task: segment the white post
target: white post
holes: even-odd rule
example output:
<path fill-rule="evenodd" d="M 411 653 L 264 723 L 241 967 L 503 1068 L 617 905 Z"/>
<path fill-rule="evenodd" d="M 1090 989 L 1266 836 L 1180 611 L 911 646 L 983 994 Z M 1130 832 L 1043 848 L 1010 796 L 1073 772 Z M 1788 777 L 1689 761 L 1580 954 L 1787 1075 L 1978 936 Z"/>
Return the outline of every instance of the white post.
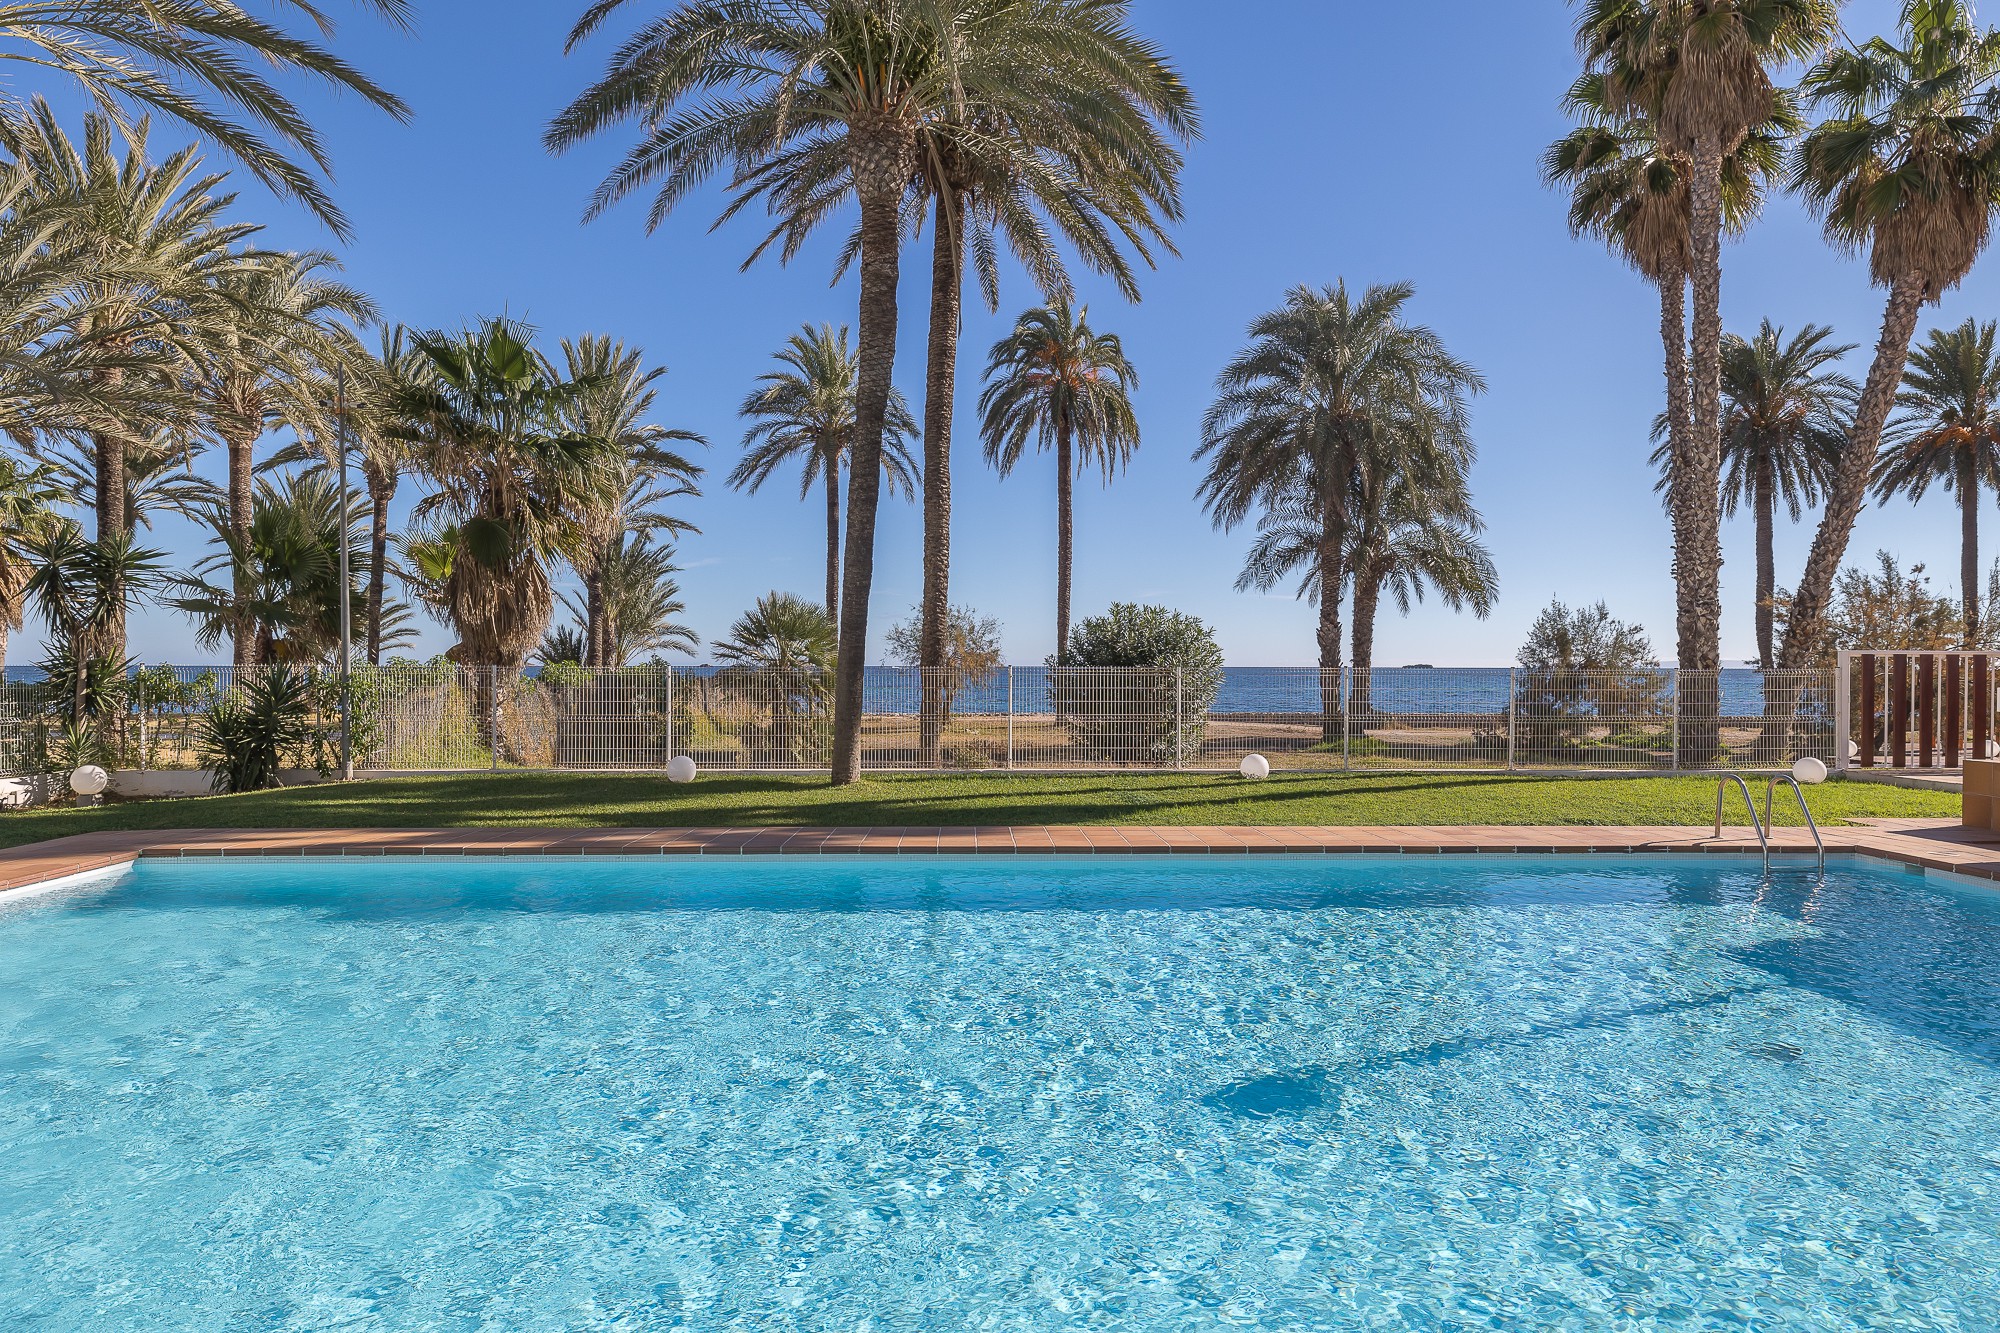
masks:
<path fill-rule="evenodd" d="M 488 667 L 491 686 L 489 712 L 490 769 L 496 772 L 499 767 L 499 761 L 501 744 L 500 729 L 500 703 L 499 699 L 500 677 L 500 668 L 496 666 Z"/>
<path fill-rule="evenodd" d="M 1838 649 L 1836 656 L 1836 673 L 1834 685 L 1834 717 L 1835 727 L 1834 750 L 1834 768 L 1843 775 L 1850 770 L 1851 716 L 1851 649 Z"/>
<path fill-rule="evenodd" d="M 1174 670 L 1175 686 L 1174 765 L 1177 772 L 1184 767 L 1183 746 L 1182 738 L 1185 724 L 1182 668 L 1178 666 Z"/>
<path fill-rule="evenodd" d="M 1337 686 L 1337 695 L 1342 725 L 1342 763 L 1343 771 L 1351 770 L 1351 754 L 1350 739 L 1352 730 L 1351 719 L 1351 703 L 1352 665 L 1344 665 L 1340 670 Z"/>
<path fill-rule="evenodd" d="M 354 773 L 351 730 L 352 714 L 351 671 L 352 626 L 349 557 L 349 495 L 345 405 L 345 368 L 336 367 L 336 446 L 338 453 L 339 512 L 338 555 L 340 645 L 339 656 L 340 750 L 343 781 L 351 781 Z"/>
<path fill-rule="evenodd" d="M 1509 667 L 1508 672 L 1507 717 L 1507 753 L 1506 766 L 1510 771 L 1516 767 L 1517 724 L 1517 668 Z"/>
<path fill-rule="evenodd" d="M 675 668 L 668 664 L 666 668 L 665 728 L 667 757 L 671 760 L 675 756 L 674 739 Z"/>
<path fill-rule="evenodd" d="M 1672 670 L 1671 677 L 1670 702 L 1671 706 L 1670 726 L 1671 771 L 1678 773 L 1682 771 L 1679 729 L 1680 705 L 1680 680 L 1681 670 L 1677 667 Z"/>
<path fill-rule="evenodd" d="M 1015 717 L 1014 669 L 1010 665 L 1006 670 L 1007 689 L 1006 694 L 1007 718 L 1007 746 L 1005 767 L 1010 770 L 1015 766 Z"/>

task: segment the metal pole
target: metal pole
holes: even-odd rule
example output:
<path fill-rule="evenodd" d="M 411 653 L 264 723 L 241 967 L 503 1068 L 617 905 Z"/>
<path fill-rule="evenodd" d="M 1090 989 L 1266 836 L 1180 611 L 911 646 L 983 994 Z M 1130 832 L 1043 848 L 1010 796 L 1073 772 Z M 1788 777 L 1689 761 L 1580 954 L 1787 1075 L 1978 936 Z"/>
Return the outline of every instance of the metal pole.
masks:
<path fill-rule="evenodd" d="M 487 667 L 491 686 L 489 712 L 490 770 L 498 771 L 501 741 L 500 732 L 500 704 L 499 700 L 500 668 L 496 666 Z"/>
<path fill-rule="evenodd" d="M 343 781 L 351 781 L 354 773 L 351 732 L 352 712 L 351 672 L 352 630 L 349 548 L 349 519 L 348 444 L 346 432 L 345 366 L 336 368 L 336 443 L 338 455 L 339 504 L 338 562 L 340 639 L 339 652 L 340 704 L 340 750 Z"/>
<path fill-rule="evenodd" d="M 1183 768 L 1183 735 L 1185 723 L 1184 712 L 1183 677 L 1183 669 L 1177 666 L 1174 671 L 1175 685 L 1175 719 L 1173 752 L 1174 756 L 1174 766 L 1177 771 Z"/>
<path fill-rule="evenodd" d="M 1670 741 L 1672 770 L 1677 773 L 1683 770 L 1679 729 L 1681 672 L 1679 668 L 1674 668 L 1671 674 L 1670 705 Z"/>
<path fill-rule="evenodd" d="M 1509 667 L 1508 674 L 1507 715 L 1507 754 L 1506 765 L 1509 770 L 1516 768 L 1517 722 L 1517 669 Z"/>
<path fill-rule="evenodd" d="M 1350 737 L 1352 732 L 1351 721 L 1351 700 L 1352 666 L 1342 666 L 1337 684 L 1337 694 L 1342 724 L 1342 762 L 1343 772 L 1351 769 Z"/>
<path fill-rule="evenodd" d="M 1834 753 L 1836 771 L 1846 774 L 1851 766 L 1849 751 L 1851 728 L 1851 650 L 1839 649 L 1836 655 L 1837 664 L 1834 685 L 1834 702 L 1835 724 Z"/>
<path fill-rule="evenodd" d="M 1014 669 L 1010 666 L 1006 668 L 1007 690 L 1007 742 L 1006 767 L 1011 770 L 1015 763 L 1015 716 Z"/>

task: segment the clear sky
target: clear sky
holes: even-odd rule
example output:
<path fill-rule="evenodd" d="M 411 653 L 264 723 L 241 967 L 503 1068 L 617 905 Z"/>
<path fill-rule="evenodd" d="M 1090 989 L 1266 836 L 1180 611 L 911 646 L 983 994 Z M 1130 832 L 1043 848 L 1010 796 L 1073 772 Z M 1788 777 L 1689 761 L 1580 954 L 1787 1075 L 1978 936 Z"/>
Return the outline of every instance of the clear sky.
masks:
<path fill-rule="evenodd" d="M 1246 595 L 1232 589 L 1249 534 L 1214 532 L 1192 497 L 1200 469 L 1190 460 L 1216 371 L 1242 343 L 1245 325 L 1299 283 L 1413 281 L 1415 315 L 1485 373 L 1491 389 L 1476 405 L 1476 493 L 1502 577 L 1502 601 L 1487 622 L 1427 606 L 1403 621 L 1388 608 L 1378 636 L 1378 663 L 1504 664 L 1549 598 L 1607 602 L 1672 655 L 1668 530 L 1651 489 L 1647 433 L 1662 397 L 1656 296 L 1596 245 L 1566 235 L 1563 198 L 1538 184 L 1538 153 L 1565 129 L 1558 98 L 1575 72 L 1568 7 L 1554 0 L 1451 0 L 1423 11 L 1340 0 L 1137 0 L 1137 22 L 1177 60 L 1203 109 L 1205 136 L 1188 151 L 1180 255 L 1146 278 L 1139 306 L 1085 279 L 1093 323 L 1121 334 L 1138 368 L 1142 444 L 1130 472 L 1106 490 L 1090 479 L 1077 488 L 1076 609 L 1086 615 L 1115 600 L 1160 601 L 1206 618 L 1236 665 L 1313 662 L 1313 612 L 1289 594 Z M 560 0 L 425 0 L 414 37 L 356 16 L 342 27 L 340 49 L 414 106 L 413 123 L 400 127 L 348 100 L 315 105 L 337 158 L 337 195 L 357 225 L 346 266 L 393 320 L 441 326 L 500 311 L 528 319 L 547 338 L 601 331 L 637 344 L 670 368 L 658 418 L 710 438 L 708 486 L 684 513 L 703 530 L 681 543 L 689 621 L 708 640 L 759 594 L 775 587 L 815 596 L 821 586 L 824 511 L 782 483 L 750 498 L 721 485 L 742 438 L 735 408 L 780 343 L 803 322 L 854 322 L 855 280 L 827 285 L 842 226 L 788 267 L 737 268 L 761 229 L 753 218 L 710 232 L 720 193 L 696 196 L 649 237 L 637 202 L 585 227 L 579 219 L 590 190 L 622 141 L 552 160 L 538 146 L 543 124 L 602 64 L 610 39 L 566 60 L 561 42 L 578 5 Z M 1007 274 L 998 315 L 970 308 L 964 333 L 955 482 L 954 599 L 1002 620 L 1010 660 L 1039 661 L 1053 641 L 1055 479 L 1048 460 L 1029 460 L 1003 484 L 980 461 L 972 406 L 986 350 L 1035 294 L 1018 272 Z M 1802 209 L 1782 196 L 1724 258 L 1725 326 L 1831 324 L 1861 378 L 1882 310 L 1861 262 L 1831 253 Z M 1884 547 L 1927 564 L 1947 591 L 1955 581 L 1958 524 L 1947 497 L 1865 512 L 1849 559 Z M 918 508 L 886 500 L 877 548 L 874 641 L 920 592 Z M 1747 515 L 1726 530 L 1724 656 L 1753 655 L 1752 554 Z M 921 403 L 928 245 L 905 256 L 898 383 Z M 246 184 L 240 209 L 269 223 L 268 242 L 306 248 L 332 242 L 306 215 Z M 199 661 L 185 620 L 151 611 L 134 622 L 133 651 L 152 660 Z M 1990 255 L 1925 324 L 2000 316 L 1995 260 Z M 1850 0 L 1849 29 L 1865 37 L 1893 20 L 1893 0 Z M 1781 529 L 1779 581 L 1796 579 L 1811 529 Z M 183 525 L 158 534 L 185 561 L 198 545 Z M 442 651 L 452 636 L 427 622 L 422 650 Z M 616 33 L 666 3 L 634 3 Z M 1989 499 L 1990 553 L 2000 554 L 2000 524 Z M 38 651 L 31 633 L 12 655 L 19 662 Z"/>

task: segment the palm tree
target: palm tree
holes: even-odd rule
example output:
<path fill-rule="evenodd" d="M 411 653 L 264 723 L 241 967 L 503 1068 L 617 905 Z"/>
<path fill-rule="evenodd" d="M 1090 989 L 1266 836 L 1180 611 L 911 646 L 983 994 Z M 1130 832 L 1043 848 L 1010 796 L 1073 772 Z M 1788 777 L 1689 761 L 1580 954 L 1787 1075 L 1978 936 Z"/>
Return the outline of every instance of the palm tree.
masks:
<path fill-rule="evenodd" d="M 854 432 L 858 361 L 848 342 L 848 330 L 823 324 L 816 330 L 808 326 L 792 336 L 774 358 L 785 368 L 759 376 L 759 387 L 745 398 L 738 414 L 755 422 L 744 436 L 745 455 L 727 479 L 732 487 L 754 493 L 782 466 L 797 464 L 801 470 L 800 495 L 803 500 L 816 482 L 823 482 L 826 502 L 826 609 L 838 623 L 840 580 L 840 472 L 849 455 Z M 900 391 L 892 391 L 886 412 L 881 460 L 887 488 L 908 498 L 914 494 L 916 466 L 906 441 L 918 428 Z"/>
<path fill-rule="evenodd" d="M 329 275 L 340 267 L 330 254 L 255 253 L 217 276 L 213 319 L 206 326 L 197 388 L 211 429 L 225 447 L 228 472 L 228 521 L 240 549 L 250 551 L 255 443 L 273 426 L 286 426 L 302 441 L 311 440 L 331 449 L 334 372 L 358 372 L 367 354 L 349 324 L 368 324 L 378 317 L 372 300 Z M 256 639 L 240 634 L 232 644 L 234 666 L 256 665 Z M 253 573 L 245 569 L 241 581 L 247 598 Z"/>
<path fill-rule="evenodd" d="M 646 655 L 672 650 L 694 651 L 700 640 L 693 630 L 677 618 L 686 612 L 675 575 L 679 572 L 673 546 L 655 544 L 650 533 L 622 534 L 613 546 L 600 554 L 597 565 L 599 662 L 583 664 L 621 668 Z M 591 618 L 590 602 L 566 594 L 562 601 L 585 630 L 578 649 L 586 649 Z"/>
<path fill-rule="evenodd" d="M 408 107 L 325 47 L 226 0 L 31 0 L 0 6 L 0 50 L 10 59 L 55 72 L 93 99 L 104 116 L 124 123 L 124 105 L 137 105 L 180 121 L 242 162 L 261 181 L 278 193 L 299 199 L 344 239 L 347 223 L 315 177 L 330 166 L 324 146 L 302 110 L 265 77 L 260 65 L 306 75 L 334 89 L 352 91 L 400 121 L 407 119 Z M 409 0 L 364 0 L 364 5 L 403 27 L 410 18 Z M 325 37 L 333 32 L 330 17 L 318 6 L 296 4 Z M 19 98 L 0 98 L 0 119 L 22 110 Z M 290 154 L 304 155 L 310 168 Z"/>
<path fill-rule="evenodd" d="M 88 540 L 77 522 L 60 516 L 31 535 L 26 548 L 32 570 L 22 590 L 47 629 L 50 676 L 70 682 L 70 722 L 79 729 L 94 716 L 101 734 L 109 731 L 113 718 L 105 702 L 129 673 L 120 638 L 112 638 L 122 627 L 130 598 L 154 587 L 165 574 L 162 553 L 134 545 L 126 532 Z"/>
<path fill-rule="evenodd" d="M 1252 322 L 1249 345 L 1219 374 L 1217 399 L 1204 417 L 1203 441 L 1194 456 L 1209 463 L 1198 492 L 1217 527 L 1231 529 L 1255 512 L 1309 506 L 1315 547 L 1301 594 L 1317 597 L 1324 736 L 1331 741 L 1340 735 L 1341 600 L 1352 571 L 1347 562 L 1350 538 L 1363 516 L 1362 497 L 1402 484 L 1420 496 L 1463 478 L 1472 458 L 1467 399 L 1485 386 L 1477 370 L 1451 356 L 1435 332 L 1402 317 L 1415 289 L 1407 283 L 1372 286 L 1356 302 L 1341 282 L 1322 290 L 1303 285 L 1289 293 L 1284 305 Z"/>
<path fill-rule="evenodd" d="M 610 566 L 621 560 L 627 536 L 698 531 L 691 523 L 658 508 L 669 501 L 700 496 L 701 466 L 669 446 L 675 443 L 707 444 L 700 434 L 647 422 L 665 366 L 646 367 L 643 352 L 599 335 L 562 342 L 569 381 L 589 386 L 565 416 L 570 432 L 610 443 L 614 474 L 588 516 L 583 546 L 574 563 L 585 585 L 586 666 L 618 666 L 611 601 L 606 582 Z"/>
<path fill-rule="evenodd" d="M 1087 308 L 1073 311 L 1065 299 L 1024 312 L 1010 333 L 991 348 L 979 405 L 986 459 L 1004 480 L 1019 462 L 1031 436 L 1040 451 L 1054 450 L 1057 476 L 1057 527 L 1056 661 L 1062 661 L 1068 649 L 1073 553 L 1072 479 L 1089 466 L 1100 471 L 1106 484 L 1127 465 L 1139 442 L 1139 429 L 1130 396 L 1138 378 L 1117 336 L 1090 329 Z"/>
<path fill-rule="evenodd" d="M 23 627 L 26 606 L 25 593 L 31 570 L 31 543 L 46 525 L 55 520 L 56 510 L 66 497 L 45 465 L 31 465 L 0 453 L 0 682 L 4 682 L 8 634 Z"/>
<path fill-rule="evenodd" d="M 554 605 L 550 565 L 577 555 L 591 507 L 600 503 L 615 478 L 615 442 L 567 432 L 564 415 L 589 386 L 563 381 L 531 343 L 532 331 L 505 319 L 491 319 L 457 333 L 424 333 L 411 339 L 419 371 L 398 393 L 397 411 L 416 426 L 411 463 L 435 488 L 412 512 L 420 531 L 428 527 L 440 544 L 430 552 L 437 604 L 460 640 L 447 655 L 462 664 L 518 669 L 540 642 Z"/>
<path fill-rule="evenodd" d="M 1576 40 L 1590 70 L 1603 76 L 1604 102 L 1615 111 L 1646 116 L 1661 142 L 1687 162 L 1688 271 L 1693 291 L 1686 476 L 1697 484 L 1675 487 L 1674 504 L 1682 512 L 1676 568 L 1686 584 L 1687 612 L 1679 658 L 1682 668 L 1711 672 L 1720 668 L 1720 503 L 1714 480 L 1720 473 L 1721 362 L 1720 243 L 1725 224 L 1725 163 L 1747 138 L 1783 106 L 1770 70 L 1822 50 L 1838 33 L 1838 0 L 1584 0 Z M 1697 725 L 1697 746 L 1708 729 Z"/>
<path fill-rule="evenodd" d="M 1571 190 L 1570 227 L 1573 235 L 1597 237 L 1659 290 L 1661 336 L 1665 355 L 1667 479 L 1688 475 L 1690 416 L 1686 290 L 1690 265 L 1688 172 L 1684 158 L 1663 145 L 1650 118 L 1618 108 L 1603 73 L 1590 71 L 1577 80 L 1565 98 L 1565 108 L 1582 123 L 1544 153 L 1544 182 Z M 1742 231 L 1761 209 L 1765 184 L 1781 166 L 1784 141 L 1798 130 L 1801 121 L 1790 97 L 1779 94 L 1771 118 L 1751 130 L 1725 159 L 1722 186 L 1723 226 L 1731 235 Z M 1699 634 L 1695 594 L 1699 581 L 1681 573 L 1682 531 L 1696 521 L 1670 487 L 1668 505 L 1674 536 L 1678 642 L 1684 655 L 1692 653 Z"/>
<path fill-rule="evenodd" d="M 1760 667 L 1775 668 L 1775 608 L 1776 604 L 1775 521 L 1778 503 L 1783 502 L 1793 523 L 1820 498 L 1839 458 L 1857 390 L 1852 379 L 1831 367 L 1853 349 L 1852 345 L 1828 346 L 1831 329 L 1809 324 L 1790 340 L 1766 319 L 1754 340 L 1726 334 L 1723 343 L 1723 473 L 1721 485 L 1722 511 L 1731 517 L 1746 506 L 1754 517 L 1756 552 L 1756 629 Z M 1671 487 L 1670 444 L 1661 444 L 1652 459 L 1662 469 L 1661 490 Z"/>
<path fill-rule="evenodd" d="M 895 354 L 902 206 L 920 165 L 925 137 L 939 120 L 980 127 L 983 109 L 1058 100 L 1073 86 L 1101 85 L 1116 62 L 1100 57 L 1124 27 L 1124 5 L 1103 0 L 1055 0 L 1026 6 L 1011 0 L 694 0 L 651 22 L 621 46 L 604 76 L 555 118 L 544 141 L 559 152 L 626 120 L 641 124 L 641 139 L 598 188 L 592 215 L 640 189 L 658 186 L 649 220 L 655 225 L 697 184 L 727 163 L 735 169 L 733 212 L 760 197 L 780 219 L 766 245 L 782 237 L 788 249 L 850 195 L 858 202 L 859 223 L 851 249 L 860 269 L 857 400 L 843 565 L 832 775 L 836 785 L 857 779 L 866 642 L 883 443 Z M 629 0 L 598 0 L 571 31 L 572 51 Z M 1100 127 L 1114 125 L 1110 101 L 1100 98 L 1088 107 Z M 1090 47 L 1076 43 L 1083 29 L 1099 40 Z"/>
<path fill-rule="evenodd" d="M 1913 352 L 1896 402 L 1904 415 L 1890 431 L 1874 476 L 1879 501 L 1901 492 L 1918 501 L 1934 479 L 1956 495 L 1961 517 L 1961 580 L 1965 645 L 1981 644 L 1981 628 L 1978 512 L 1984 490 L 2000 487 L 2000 354 L 1996 354 L 1996 324 L 1970 320 L 1953 330 L 1931 330 L 1927 342 Z"/>

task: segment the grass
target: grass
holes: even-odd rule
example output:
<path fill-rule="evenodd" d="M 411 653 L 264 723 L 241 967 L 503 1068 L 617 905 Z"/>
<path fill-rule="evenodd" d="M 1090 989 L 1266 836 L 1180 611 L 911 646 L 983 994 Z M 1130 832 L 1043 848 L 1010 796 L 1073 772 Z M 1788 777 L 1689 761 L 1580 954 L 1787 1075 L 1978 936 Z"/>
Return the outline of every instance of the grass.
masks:
<path fill-rule="evenodd" d="M 1715 781 L 1696 777 L 1565 779 L 1486 774 L 1427 775 L 1278 776 L 1260 784 L 1214 775 L 969 776 L 881 776 L 838 790 L 815 778 L 722 775 L 677 788 L 656 775 L 565 773 L 478 773 L 386 779 L 195 799 L 118 803 L 96 808 L 0 812 L 0 848 L 96 830 L 307 827 L 620 827 L 826 825 L 949 826 L 1021 824 L 1285 825 L 1703 825 L 1713 819 Z M 1835 781 L 1808 790 L 1815 819 L 1827 825 L 1864 817 L 1945 817 L 1959 814 L 1956 794 Z"/>

